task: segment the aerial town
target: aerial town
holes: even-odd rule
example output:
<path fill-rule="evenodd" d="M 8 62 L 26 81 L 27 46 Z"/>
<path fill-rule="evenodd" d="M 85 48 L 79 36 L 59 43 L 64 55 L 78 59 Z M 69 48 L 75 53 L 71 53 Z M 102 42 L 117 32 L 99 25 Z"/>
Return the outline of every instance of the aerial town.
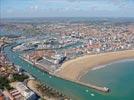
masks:
<path fill-rule="evenodd" d="M 60 70 L 63 63 L 81 56 L 97 54 L 109 52 L 114 52 L 126 50 L 134 50 L 134 23 L 123 23 L 119 24 L 117 23 L 104 21 L 98 24 L 97 22 L 92 23 L 76 22 L 64 22 L 42 23 L 37 23 L 39 24 L 32 23 L 6 22 L 0 23 L 1 33 L 7 32 L 7 35 L 0 36 L 0 50 L 1 48 L 0 57 L 0 81 L 1 79 L 4 85 L 0 85 L 0 98 L 11 98 L 8 100 L 22 100 L 25 98 L 29 100 L 36 100 L 41 97 L 41 100 L 46 100 L 49 98 L 54 98 L 51 100 L 70 100 L 68 97 L 59 92 L 54 90 L 47 86 L 45 86 L 43 91 L 43 86 L 39 81 L 36 81 L 34 76 L 25 71 L 20 66 L 16 65 L 9 60 L 6 56 L 3 49 L 8 45 L 14 43 L 19 44 L 11 48 L 13 52 L 19 53 L 19 57 L 23 59 L 33 65 L 35 65 L 40 69 L 54 76 L 56 72 Z M 36 86 L 29 84 L 33 82 L 36 83 Z M 40 90 L 37 90 L 37 84 L 39 89 L 41 86 Z M 46 93 L 47 90 L 47 95 L 42 93 Z M 6 76 L 6 81 L 5 79 Z"/>
<path fill-rule="evenodd" d="M 0 100 L 134 100 L 134 0 L 0 0 Z"/>
<path fill-rule="evenodd" d="M 59 70 L 62 63 L 70 59 L 74 59 L 74 58 L 88 54 L 90 55 L 99 53 L 108 52 L 113 52 L 125 50 L 129 50 L 134 48 L 134 28 L 133 30 L 134 25 L 130 23 L 130 24 L 123 23 L 119 25 L 117 23 L 111 22 L 101 22 L 103 23 L 99 23 L 99 25 L 95 23 L 91 24 L 83 23 L 58 23 L 36 24 L 38 25 L 32 24 L 25 24 L 15 23 L 11 24 L 9 23 L 5 23 L 1 25 L 3 31 L 8 29 L 9 31 L 17 30 L 25 34 L 25 35 L 21 36 L 19 40 L 20 40 L 21 44 L 13 48 L 13 51 L 21 52 L 20 56 L 34 64 L 38 65 L 41 68 L 47 71 L 48 72 L 53 73 L 57 70 Z"/>
<path fill-rule="evenodd" d="M 0 37 L 0 100 L 49 100 L 47 99 L 56 100 L 68 100 L 70 99 L 61 93 L 50 87 L 46 85 L 41 84 L 39 81 L 35 80 L 35 77 L 30 74 L 22 69 L 20 66 L 16 65 L 10 61 L 7 57 L 7 56 L 3 50 L 4 48 L 5 47 L 10 44 L 14 41 L 16 40 L 16 36 L 12 37 L 8 36 L 10 37 L 1 36 L 3 37 Z M 35 84 L 32 84 L 33 83 Z"/>

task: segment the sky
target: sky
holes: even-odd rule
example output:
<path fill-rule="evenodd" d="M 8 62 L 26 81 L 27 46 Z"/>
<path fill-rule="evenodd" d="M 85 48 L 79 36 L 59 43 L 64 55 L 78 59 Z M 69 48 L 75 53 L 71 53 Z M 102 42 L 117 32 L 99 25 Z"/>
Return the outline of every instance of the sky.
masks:
<path fill-rule="evenodd" d="M 0 0 L 0 17 L 3 18 L 24 17 L 134 17 L 134 0 Z"/>

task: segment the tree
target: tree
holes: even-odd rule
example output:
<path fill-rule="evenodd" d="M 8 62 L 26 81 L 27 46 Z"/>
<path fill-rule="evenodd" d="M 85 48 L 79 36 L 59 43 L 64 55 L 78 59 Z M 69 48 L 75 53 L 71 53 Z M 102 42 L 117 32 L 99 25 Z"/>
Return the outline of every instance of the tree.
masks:
<path fill-rule="evenodd" d="M 22 82 L 26 79 L 28 79 L 28 76 L 23 74 L 22 75 L 18 74 L 14 74 L 13 77 L 13 81 L 21 81 Z"/>
<path fill-rule="evenodd" d="M 0 89 L 4 90 L 5 88 L 9 90 L 12 89 L 9 84 L 9 80 L 5 77 L 0 76 Z"/>

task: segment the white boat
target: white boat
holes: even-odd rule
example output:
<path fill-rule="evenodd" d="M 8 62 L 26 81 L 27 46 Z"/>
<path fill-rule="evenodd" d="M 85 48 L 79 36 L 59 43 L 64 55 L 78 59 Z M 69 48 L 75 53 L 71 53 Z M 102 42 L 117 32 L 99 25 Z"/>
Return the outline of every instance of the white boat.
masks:
<path fill-rule="evenodd" d="M 91 95 L 91 96 L 95 96 L 92 92 Z"/>
<path fill-rule="evenodd" d="M 87 92 L 89 92 L 89 90 L 84 90 Z"/>
<path fill-rule="evenodd" d="M 49 78 L 52 78 L 52 76 L 49 76 Z"/>

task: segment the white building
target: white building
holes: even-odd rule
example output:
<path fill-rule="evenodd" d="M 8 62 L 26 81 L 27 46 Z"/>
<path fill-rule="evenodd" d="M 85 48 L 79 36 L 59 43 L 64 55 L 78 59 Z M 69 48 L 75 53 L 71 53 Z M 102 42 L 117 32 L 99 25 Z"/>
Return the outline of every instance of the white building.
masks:
<path fill-rule="evenodd" d="M 64 61 L 64 58 L 65 56 L 57 54 L 57 55 L 51 57 L 54 59 L 55 59 L 54 62 L 54 64 L 59 64 L 63 59 Z"/>
<path fill-rule="evenodd" d="M 18 82 L 16 85 L 16 89 L 20 92 L 22 96 L 24 96 L 26 100 L 36 100 L 36 94 L 25 86 L 22 82 Z"/>
<path fill-rule="evenodd" d="M 66 58 L 64 57 L 66 56 L 62 55 L 56 54 L 58 55 L 51 56 L 51 58 L 43 57 L 43 59 L 45 59 L 50 62 L 54 64 L 58 64 L 64 60 Z"/>

